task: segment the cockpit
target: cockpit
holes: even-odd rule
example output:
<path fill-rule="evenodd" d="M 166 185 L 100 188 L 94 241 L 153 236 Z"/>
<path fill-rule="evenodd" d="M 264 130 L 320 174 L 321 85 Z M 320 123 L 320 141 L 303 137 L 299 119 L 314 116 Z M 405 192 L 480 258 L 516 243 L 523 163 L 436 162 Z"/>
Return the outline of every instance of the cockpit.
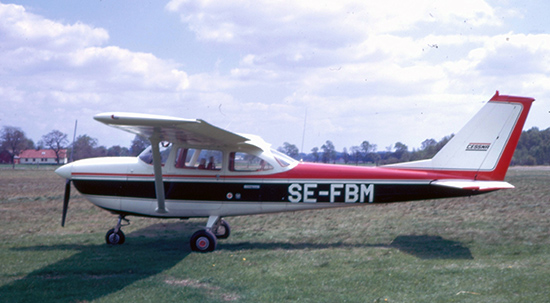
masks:
<path fill-rule="evenodd" d="M 175 146 L 171 143 L 161 142 L 159 146 L 162 164 L 164 170 L 183 174 L 188 173 L 192 170 L 196 172 L 214 172 L 218 174 L 221 172 L 234 173 L 274 173 L 284 171 L 295 166 L 297 161 L 280 152 L 273 149 L 263 150 L 256 148 L 247 151 L 227 149 L 201 148 L 182 146 Z M 153 164 L 152 148 L 149 146 L 139 155 L 139 159 L 145 163 L 151 165 Z"/>

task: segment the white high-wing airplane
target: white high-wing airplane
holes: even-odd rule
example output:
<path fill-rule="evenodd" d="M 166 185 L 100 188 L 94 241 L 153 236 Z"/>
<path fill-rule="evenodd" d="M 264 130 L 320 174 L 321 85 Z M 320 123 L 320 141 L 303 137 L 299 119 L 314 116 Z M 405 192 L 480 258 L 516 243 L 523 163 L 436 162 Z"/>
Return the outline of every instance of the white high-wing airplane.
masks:
<path fill-rule="evenodd" d="M 212 251 L 217 247 L 217 240 L 227 238 L 230 233 L 230 226 L 222 217 L 314 209 L 366 205 L 372 203 L 384 203 L 476 195 L 496 190 L 514 188 L 504 179 L 530 108 L 534 99 L 530 98 L 499 95 L 498 91 L 478 113 L 431 159 L 377 167 L 365 167 L 298 162 L 274 150 L 259 137 L 232 133 L 202 121 L 163 116 L 125 113 L 102 113 L 93 118 L 103 123 L 147 138 L 153 144 L 137 157 L 116 157 L 83 159 L 57 168 L 56 173 L 67 180 L 63 209 L 62 226 L 65 222 L 70 192 L 70 183 L 92 203 L 119 216 L 118 224 L 106 234 L 106 242 L 111 245 L 124 243 L 125 237 L 121 230 L 126 215 L 165 218 L 180 218 L 201 217 L 208 218 L 206 228 L 193 234 L 190 240 L 191 250 L 203 252 Z"/>

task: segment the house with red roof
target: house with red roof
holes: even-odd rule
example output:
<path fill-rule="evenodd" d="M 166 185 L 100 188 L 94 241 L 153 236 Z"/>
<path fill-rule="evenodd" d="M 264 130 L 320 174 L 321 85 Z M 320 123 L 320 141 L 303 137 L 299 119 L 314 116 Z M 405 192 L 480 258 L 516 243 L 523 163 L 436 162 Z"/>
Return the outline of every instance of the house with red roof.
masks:
<path fill-rule="evenodd" d="M 55 151 L 50 149 L 38 149 L 40 150 L 32 149 L 22 151 L 19 155 L 18 160 L 19 164 L 38 164 L 36 165 L 45 164 L 57 164 L 57 157 Z M 67 164 L 67 151 L 68 150 L 64 149 L 59 151 L 59 164 Z"/>

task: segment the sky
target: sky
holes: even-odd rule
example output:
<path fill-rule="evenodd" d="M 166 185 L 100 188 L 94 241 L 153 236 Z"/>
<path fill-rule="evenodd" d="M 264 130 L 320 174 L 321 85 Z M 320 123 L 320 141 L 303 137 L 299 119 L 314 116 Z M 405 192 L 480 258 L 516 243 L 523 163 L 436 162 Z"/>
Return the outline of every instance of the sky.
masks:
<path fill-rule="evenodd" d="M 499 90 L 501 94 L 536 98 L 524 128 L 550 128 L 550 20 L 546 15 L 550 8 L 550 1 L 511 0 L 415 1 L 388 0 L 384 1 L 267 1 L 263 0 L 245 1 L 179 0 L 164 1 L 126 0 L 94 0 L 0 1 L 0 126 L 17 126 L 35 143 L 52 130 L 60 130 L 72 138 L 76 119 L 78 135 L 86 134 L 105 146 L 129 146 L 134 136 L 92 120 L 95 114 L 114 111 L 156 114 L 203 120 L 233 132 L 259 135 L 276 148 L 288 142 L 307 152 L 331 140 L 338 151 L 360 145 L 365 140 L 377 145 L 379 151 L 390 149 L 397 141 L 418 149 L 426 138 L 438 140 L 457 131 Z"/>

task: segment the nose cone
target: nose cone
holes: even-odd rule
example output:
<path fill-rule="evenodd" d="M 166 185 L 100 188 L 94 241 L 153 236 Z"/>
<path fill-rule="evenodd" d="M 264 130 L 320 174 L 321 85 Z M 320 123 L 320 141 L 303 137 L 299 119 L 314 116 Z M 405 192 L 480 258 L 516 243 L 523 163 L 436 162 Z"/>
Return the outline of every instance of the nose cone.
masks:
<path fill-rule="evenodd" d="M 71 177 L 72 169 L 73 164 L 71 163 L 62 166 L 55 170 L 55 173 L 62 177 L 66 179 L 70 179 Z"/>

